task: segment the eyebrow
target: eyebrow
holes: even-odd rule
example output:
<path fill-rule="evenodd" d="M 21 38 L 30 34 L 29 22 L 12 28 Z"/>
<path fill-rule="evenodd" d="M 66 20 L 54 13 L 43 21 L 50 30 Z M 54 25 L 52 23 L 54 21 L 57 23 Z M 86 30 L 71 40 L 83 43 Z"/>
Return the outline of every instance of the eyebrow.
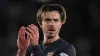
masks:
<path fill-rule="evenodd" d="M 52 18 L 55 19 L 59 20 L 59 18 Z M 44 18 L 47 19 L 51 19 L 49 18 Z"/>
<path fill-rule="evenodd" d="M 59 21 L 59 19 L 57 18 L 52 19 L 48 18 L 43 19 L 47 21 L 53 20 L 55 21 Z"/>

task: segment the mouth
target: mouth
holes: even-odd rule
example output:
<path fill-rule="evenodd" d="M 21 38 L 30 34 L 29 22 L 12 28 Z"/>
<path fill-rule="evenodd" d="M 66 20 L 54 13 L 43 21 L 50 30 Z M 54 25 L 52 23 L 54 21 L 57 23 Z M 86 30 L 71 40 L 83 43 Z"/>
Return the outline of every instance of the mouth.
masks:
<path fill-rule="evenodd" d="M 55 31 L 55 29 L 50 29 L 47 31 Z"/>
<path fill-rule="evenodd" d="M 55 30 L 54 28 L 49 28 L 48 31 L 50 34 L 53 34 Z"/>

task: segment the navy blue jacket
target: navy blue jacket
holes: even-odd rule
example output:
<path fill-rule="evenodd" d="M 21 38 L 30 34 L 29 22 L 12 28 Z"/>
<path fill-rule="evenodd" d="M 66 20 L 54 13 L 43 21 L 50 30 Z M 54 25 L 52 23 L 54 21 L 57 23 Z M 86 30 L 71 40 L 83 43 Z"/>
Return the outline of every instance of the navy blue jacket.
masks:
<path fill-rule="evenodd" d="M 26 56 L 76 56 L 76 52 L 74 46 L 70 44 L 63 40 L 64 39 L 59 38 L 57 41 L 47 44 L 44 45 L 41 41 L 40 44 L 40 45 L 29 47 L 26 52 Z"/>

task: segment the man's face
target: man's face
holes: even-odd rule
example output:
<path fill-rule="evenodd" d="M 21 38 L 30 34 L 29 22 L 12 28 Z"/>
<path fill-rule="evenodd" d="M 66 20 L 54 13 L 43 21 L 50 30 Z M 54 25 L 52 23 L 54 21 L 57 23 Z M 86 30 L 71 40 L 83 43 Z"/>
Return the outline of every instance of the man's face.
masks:
<path fill-rule="evenodd" d="M 45 12 L 42 16 L 43 19 L 42 20 L 41 28 L 42 28 L 44 35 L 48 38 L 52 38 L 58 35 L 61 27 L 62 25 L 61 19 L 60 15 L 58 11 L 47 11 L 49 12 Z"/>

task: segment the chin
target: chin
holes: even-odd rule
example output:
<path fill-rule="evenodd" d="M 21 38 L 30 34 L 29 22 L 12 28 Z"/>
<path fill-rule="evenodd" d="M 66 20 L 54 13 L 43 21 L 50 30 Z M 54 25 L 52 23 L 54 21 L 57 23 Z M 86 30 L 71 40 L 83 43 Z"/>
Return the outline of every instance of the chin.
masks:
<path fill-rule="evenodd" d="M 49 38 L 47 39 L 53 38 L 56 36 L 50 35 L 46 37 Z"/>

